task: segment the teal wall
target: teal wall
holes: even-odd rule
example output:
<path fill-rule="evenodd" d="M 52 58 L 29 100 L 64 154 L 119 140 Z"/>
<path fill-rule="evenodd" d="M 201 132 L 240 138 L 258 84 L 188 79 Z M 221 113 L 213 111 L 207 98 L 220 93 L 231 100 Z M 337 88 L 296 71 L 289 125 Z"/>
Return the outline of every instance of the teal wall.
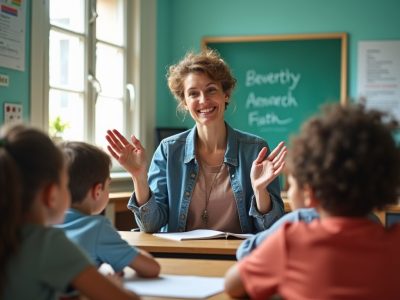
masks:
<path fill-rule="evenodd" d="M 207 36 L 266 35 L 277 34 L 286 34 L 330 32 L 347 32 L 349 37 L 348 86 L 348 94 L 355 99 L 357 91 L 357 49 L 358 41 L 365 40 L 371 40 L 400 39 L 400 0 L 337 0 L 333 1 L 317 0 L 158 0 L 157 17 L 157 91 L 156 114 L 157 126 L 190 126 L 194 123 L 187 119 L 182 123 L 182 117 L 176 117 L 176 104 L 168 90 L 165 77 L 167 66 L 176 62 L 190 49 L 199 50 L 202 37 Z"/>
<path fill-rule="evenodd" d="M 187 117 L 184 123 L 181 116 L 177 116 L 175 101 L 168 91 L 165 75 L 169 65 L 176 62 L 184 55 L 187 50 L 199 50 L 201 38 L 207 36 L 260 35 L 329 32 L 347 32 L 349 36 L 349 81 L 348 90 L 351 97 L 356 97 L 357 42 L 361 40 L 371 40 L 400 39 L 400 0 L 338 0 L 332 1 L 310 0 L 177 0 L 157 0 L 157 55 L 156 59 L 157 71 L 157 89 L 156 116 L 157 126 L 191 126 L 192 122 Z M 31 0 L 27 0 L 27 10 L 25 51 L 25 72 L 0 67 L 0 73 L 9 76 L 10 82 L 9 87 L 0 87 L 0 123 L 3 123 L 3 103 L 9 101 L 23 104 L 24 119 L 29 121 L 30 109 L 30 44 Z"/>
<path fill-rule="evenodd" d="M 26 0 L 26 15 L 25 34 L 26 38 L 25 43 L 25 71 L 19 71 L 11 69 L 0 67 L 0 73 L 9 77 L 9 86 L 7 87 L 0 86 L 0 124 L 4 124 L 4 103 L 17 103 L 23 105 L 23 119 L 28 121 L 30 116 L 30 102 L 29 98 L 30 92 L 30 35 L 31 11 L 31 0 Z"/>

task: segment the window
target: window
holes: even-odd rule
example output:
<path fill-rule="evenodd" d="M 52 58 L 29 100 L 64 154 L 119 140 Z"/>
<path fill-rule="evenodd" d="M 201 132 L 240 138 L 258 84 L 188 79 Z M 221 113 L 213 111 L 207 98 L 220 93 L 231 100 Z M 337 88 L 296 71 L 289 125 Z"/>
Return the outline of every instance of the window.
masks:
<path fill-rule="evenodd" d="M 57 134 L 62 138 L 70 140 L 83 140 L 92 141 L 99 145 L 105 145 L 104 135 L 107 129 L 114 128 L 124 132 L 130 117 L 130 111 L 125 88 L 134 86 L 127 79 L 127 55 L 128 51 L 126 23 L 127 13 L 125 0 L 93 0 L 89 1 L 79 0 L 49 0 L 49 19 L 50 23 L 49 42 L 49 127 L 51 135 Z"/>
<path fill-rule="evenodd" d="M 31 92 L 31 122 L 52 134 L 67 140 L 83 140 L 102 147 L 106 146 L 105 135 L 107 129 L 115 128 L 119 130 L 127 137 L 134 133 L 140 139 L 147 150 L 152 152 L 154 140 L 155 64 L 155 0 L 47 0 L 43 1 L 32 1 Z M 114 170 L 118 171 L 118 164 L 114 163 Z"/>

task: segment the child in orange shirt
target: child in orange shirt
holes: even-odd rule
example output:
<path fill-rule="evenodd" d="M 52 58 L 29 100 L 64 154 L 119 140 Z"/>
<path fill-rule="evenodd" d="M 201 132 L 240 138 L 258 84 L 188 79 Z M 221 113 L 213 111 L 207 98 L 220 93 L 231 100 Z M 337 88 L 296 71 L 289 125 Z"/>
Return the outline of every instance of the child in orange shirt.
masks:
<path fill-rule="evenodd" d="M 285 299 L 397 299 L 400 294 L 400 287 L 398 280 L 400 273 L 400 223 L 388 229 L 365 218 L 367 214 L 386 205 L 397 201 L 400 185 L 400 153 L 391 134 L 392 125 L 382 122 L 384 115 L 376 111 L 367 111 L 359 106 L 342 107 L 338 105 L 331 105 L 326 108 L 324 115 L 312 118 L 303 127 L 300 134 L 294 140 L 288 156 L 287 164 L 290 174 L 288 195 L 295 208 L 300 206 L 315 207 L 321 217 L 308 224 L 303 222 L 287 223 L 267 239 L 248 256 L 231 268 L 226 274 L 225 291 L 233 297 L 249 296 L 253 299 L 265 299 L 277 293 Z"/>
<path fill-rule="evenodd" d="M 45 134 L 35 129 L 21 125 L 2 128 L 0 135 L 0 184 L 1 188 L 0 203 L 0 237 L 1 241 L 0 254 L 0 298 L 5 300 L 26 299 L 56 300 L 70 285 L 88 298 L 101 300 L 112 299 L 139 299 L 135 294 L 124 290 L 99 273 L 96 268 L 79 248 L 67 239 L 62 230 L 50 226 L 62 222 L 65 210 L 70 206 L 70 196 L 68 188 L 68 172 L 61 152 Z"/>

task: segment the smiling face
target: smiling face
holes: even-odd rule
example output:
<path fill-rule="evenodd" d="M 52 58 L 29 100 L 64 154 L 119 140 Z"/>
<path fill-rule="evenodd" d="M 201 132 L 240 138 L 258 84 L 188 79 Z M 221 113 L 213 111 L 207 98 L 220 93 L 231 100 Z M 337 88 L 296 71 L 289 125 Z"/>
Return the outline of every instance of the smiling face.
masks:
<path fill-rule="evenodd" d="M 220 82 L 212 81 L 206 74 L 199 72 L 188 74 L 184 81 L 184 105 L 194 120 L 198 125 L 207 125 L 213 122 L 223 122 L 226 103 L 228 99 L 227 95 L 223 92 L 222 86 Z"/>

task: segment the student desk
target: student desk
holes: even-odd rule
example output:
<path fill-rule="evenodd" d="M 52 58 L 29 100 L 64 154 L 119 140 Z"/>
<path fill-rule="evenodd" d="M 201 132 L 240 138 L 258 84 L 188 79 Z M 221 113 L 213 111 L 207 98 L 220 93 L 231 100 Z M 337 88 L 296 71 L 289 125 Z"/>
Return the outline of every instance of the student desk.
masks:
<path fill-rule="evenodd" d="M 195 259 L 157 258 L 156 260 L 160 263 L 161 267 L 161 274 L 178 275 L 204 276 L 215 277 L 224 277 L 226 272 L 236 261 L 222 260 L 215 260 Z M 231 299 L 228 295 L 223 292 L 213 296 L 207 299 L 215 300 Z M 172 298 L 148 297 L 141 297 L 141 299 L 147 300 L 174 299 Z M 127 274 L 128 279 L 130 274 Z"/>
<path fill-rule="evenodd" d="M 221 239 L 197 240 L 175 241 L 157 237 L 147 233 L 142 232 L 118 231 L 122 238 L 132 245 L 149 252 L 156 257 L 183 258 L 199 258 L 214 259 L 235 260 L 236 249 L 244 241 L 240 239 Z"/>
<path fill-rule="evenodd" d="M 115 219 L 116 213 L 129 211 L 128 210 L 127 205 L 130 198 L 132 194 L 131 192 L 117 192 L 113 193 L 109 193 L 109 202 L 105 209 L 105 216 L 110 220 L 112 224 L 115 224 Z M 133 221 L 133 216 L 132 219 Z M 133 228 L 133 223 L 132 226 Z"/>

